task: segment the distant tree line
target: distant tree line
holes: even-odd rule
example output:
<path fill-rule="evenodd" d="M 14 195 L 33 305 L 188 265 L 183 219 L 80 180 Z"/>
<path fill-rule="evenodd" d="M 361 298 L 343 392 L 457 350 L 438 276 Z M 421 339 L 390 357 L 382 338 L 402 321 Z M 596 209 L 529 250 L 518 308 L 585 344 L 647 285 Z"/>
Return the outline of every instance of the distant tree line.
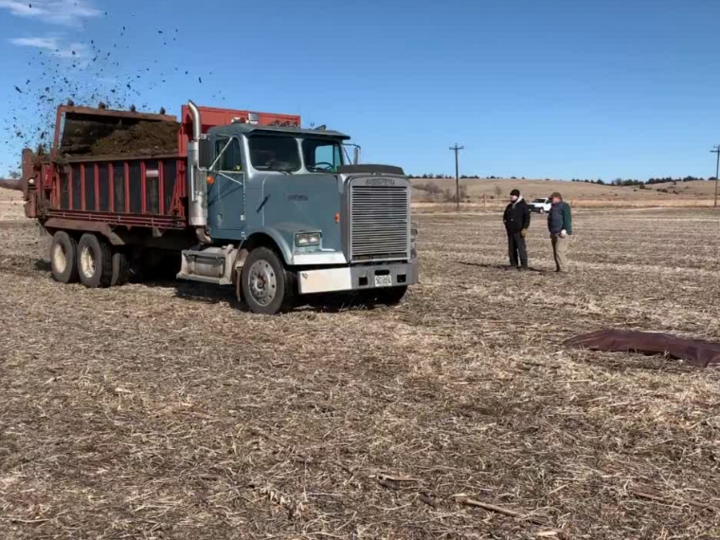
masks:
<path fill-rule="evenodd" d="M 675 179 L 671 177 L 661 178 L 650 178 L 647 182 L 647 184 L 672 183 L 684 182 L 701 181 L 706 181 L 706 178 L 699 178 L 691 176 L 685 176 L 687 177 Z M 712 177 L 707 180 L 716 180 Z"/>
<path fill-rule="evenodd" d="M 419 176 L 412 176 L 415 178 L 430 180 L 435 179 L 453 179 L 456 177 L 454 175 L 440 174 L 430 173 L 428 174 L 423 174 Z M 478 179 L 483 178 L 488 180 L 505 179 L 509 177 L 501 177 L 491 176 L 481 177 L 478 175 L 466 175 L 464 174 L 459 176 L 462 179 Z M 512 180 L 518 180 L 518 177 L 512 176 L 508 178 Z M 527 178 L 523 177 L 520 179 L 524 180 Z"/>
<path fill-rule="evenodd" d="M 689 176 L 682 178 L 674 178 L 670 177 L 660 178 L 650 178 L 648 181 L 644 181 L 636 179 L 627 179 L 617 178 L 614 180 L 606 182 L 601 179 L 593 180 L 572 179 L 572 182 L 596 184 L 600 185 L 623 186 L 629 187 L 632 186 L 642 186 L 658 184 L 672 183 L 715 180 L 714 176 L 708 179 Z"/>
<path fill-rule="evenodd" d="M 604 181 L 601 179 L 583 179 L 573 178 L 571 182 L 601 185 L 622 186 L 630 187 L 635 186 L 650 185 L 668 183 L 676 183 L 700 181 L 714 181 L 716 177 L 711 177 L 706 179 L 701 177 L 688 176 L 681 178 L 666 177 L 662 178 L 651 178 L 646 181 L 635 179 L 627 179 L 617 178 L 611 181 Z M 430 173 L 415 177 L 427 180 L 438 179 L 454 179 L 455 177 L 451 175 Z M 519 180 L 514 176 L 508 177 L 487 176 L 482 178 L 489 180 L 498 180 L 502 179 Z M 475 175 L 461 175 L 460 179 L 479 179 L 482 177 Z M 523 177 L 520 179 L 524 180 L 527 178 Z M 548 181 L 551 179 L 547 178 L 544 180 Z"/>
<path fill-rule="evenodd" d="M 601 179 L 594 180 L 588 179 L 576 179 L 574 178 L 570 181 L 578 183 L 584 183 L 602 185 L 608 185 Z"/>

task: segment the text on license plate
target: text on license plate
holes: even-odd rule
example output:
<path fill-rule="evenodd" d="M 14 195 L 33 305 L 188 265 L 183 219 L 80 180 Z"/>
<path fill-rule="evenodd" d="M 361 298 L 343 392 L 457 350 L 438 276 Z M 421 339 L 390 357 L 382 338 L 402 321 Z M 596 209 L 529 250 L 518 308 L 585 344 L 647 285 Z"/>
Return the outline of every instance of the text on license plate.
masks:
<path fill-rule="evenodd" d="M 392 286 L 392 275 L 376 275 L 375 278 L 375 287 L 388 287 Z"/>

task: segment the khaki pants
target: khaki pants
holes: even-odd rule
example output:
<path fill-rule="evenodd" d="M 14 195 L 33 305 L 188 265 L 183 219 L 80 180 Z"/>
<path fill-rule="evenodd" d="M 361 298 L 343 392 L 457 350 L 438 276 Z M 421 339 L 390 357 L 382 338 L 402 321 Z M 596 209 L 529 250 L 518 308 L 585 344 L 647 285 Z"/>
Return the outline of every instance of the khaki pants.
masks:
<path fill-rule="evenodd" d="M 557 234 L 552 234 L 551 237 L 555 262 L 556 262 L 556 268 L 558 272 L 568 272 L 567 252 L 570 240 L 569 235 L 564 238 Z"/>

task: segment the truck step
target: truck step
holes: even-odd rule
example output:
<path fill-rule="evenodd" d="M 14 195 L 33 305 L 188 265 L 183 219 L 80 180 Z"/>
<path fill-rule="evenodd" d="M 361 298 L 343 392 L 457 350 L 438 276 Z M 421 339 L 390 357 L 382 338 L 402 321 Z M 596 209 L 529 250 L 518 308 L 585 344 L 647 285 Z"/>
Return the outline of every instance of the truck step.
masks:
<path fill-rule="evenodd" d="M 233 285 L 233 266 L 237 250 L 233 245 L 223 247 L 209 247 L 202 249 L 182 251 L 182 267 L 176 278 L 192 281 L 221 285 Z"/>

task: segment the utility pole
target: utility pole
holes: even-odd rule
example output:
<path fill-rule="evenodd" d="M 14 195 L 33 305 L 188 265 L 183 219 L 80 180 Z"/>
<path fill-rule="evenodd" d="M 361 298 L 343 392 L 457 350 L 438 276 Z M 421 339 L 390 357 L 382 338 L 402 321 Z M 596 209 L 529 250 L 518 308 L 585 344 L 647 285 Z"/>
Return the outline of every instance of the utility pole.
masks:
<path fill-rule="evenodd" d="M 460 146 L 456 143 L 455 146 L 450 148 L 451 151 L 454 151 L 455 155 L 456 189 L 456 209 L 458 212 L 460 208 L 459 187 L 459 161 L 458 154 L 459 156 L 459 151 L 464 149 L 464 147 Z"/>
<path fill-rule="evenodd" d="M 713 147 L 715 148 L 709 152 L 717 154 L 716 172 L 715 179 L 715 191 L 714 206 L 717 207 L 718 205 L 718 184 L 720 180 L 718 177 L 720 174 L 720 145 Z"/>

